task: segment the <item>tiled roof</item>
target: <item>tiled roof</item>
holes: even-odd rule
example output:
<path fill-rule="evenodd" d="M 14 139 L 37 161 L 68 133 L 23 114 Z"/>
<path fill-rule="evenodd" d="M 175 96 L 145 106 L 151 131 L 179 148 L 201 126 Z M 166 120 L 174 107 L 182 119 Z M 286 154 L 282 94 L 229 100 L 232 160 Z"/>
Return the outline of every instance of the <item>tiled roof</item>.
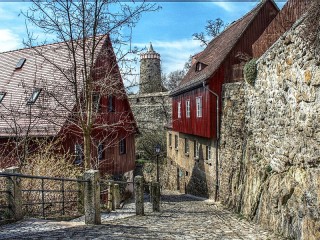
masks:
<path fill-rule="evenodd" d="M 56 135 L 64 124 L 67 118 L 71 114 L 70 110 L 75 106 L 75 97 L 72 93 L 72 83 L 66 78 L 71 75 L 72 64 L 70 53 L 67 49 L 66 43 L 56 43 L 41 46 L 0 53 L 0 92 L 7 92 L 6 96 L 0 104 L 0 137 L 11 136 L 21 136 L 27 133 L 31 136 L 51 136 Z M 42 88 L 41 93 L 35 104 L 29 105 L 26 104 L 32 93 L 35 88 Z M 80 49 L 76 53 L 78 60 L 77 65 L 77 69 L 83 69 L 82 58 L 82 49 Z M 26 62 L 21 69 L 15 69 L 16 65 L 21 58 L 26 58 Z M 99 38 L 101 40 L 97 46 L 97 54 L 100 50 L 106 38 Z M 89 52 L 92 41 L 89 40 L 85 43 Z"/>
<path fill-rule="evenodd" d="M 188 72 L 179 85 L 176 89 L 172 91 L 172 96 L 191 87 L 199 84 L 214 74 L 214 72 L 218 69 L 244 32 L 263 6 L 267 1 L 261 1 L 254 9 L 238 20 L 233 23 L 227 28 L 218 36 L 211 41 L 208 45 L 201 53 L 202 54 L 197 54 L 197 61 L 207 65 L 204 69 L 200 71 L 196 71 L 196 64 L 193 64 Z"/>

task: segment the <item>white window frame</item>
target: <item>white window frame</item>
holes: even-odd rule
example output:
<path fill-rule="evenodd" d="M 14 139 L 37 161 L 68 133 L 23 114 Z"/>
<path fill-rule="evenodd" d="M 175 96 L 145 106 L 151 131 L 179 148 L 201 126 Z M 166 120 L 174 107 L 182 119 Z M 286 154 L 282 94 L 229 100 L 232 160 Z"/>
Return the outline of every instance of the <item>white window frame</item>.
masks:
<path fill-rule="evenodd" d="M 179 147 L 179 142 L 178 135 L 175 135 L 175 149 L 177 150 Z"/>
<path fill-rule="evenodd" d="M 188 100 L 190 99 L 186 100 L 186 118 L 190 118 L 190 100 Z"/>
<path fill-rule="evenodd" d="M 202 97 L 196 97 L 196 115 L 198 118 L 202 117 Z"/>
<path fill-rule="evenodd" d="M 181 103 L 179 100 L 178 105 L 178 118 L 181 118 Z"/>
<path fill-rule="evenodd" d="M 199 159 L 200 145 L 198 141 L 194 141 L 194 149 L 195 157 L 194 155 L 195 159 Z"/>
<path fill-rule="evenodd" d="M 207 160 L 208 160 L 212 159 L 212 155 L 211 146 L 207 146 L 206 148 L 208 149 L 206 149 L 207 155 Z"/>
<path fill-rule="evenodd" d="M 185 154 L 189 154 L 189 142 L 187 138 L 185 138 L 185 152 L 184 150 Z"/>

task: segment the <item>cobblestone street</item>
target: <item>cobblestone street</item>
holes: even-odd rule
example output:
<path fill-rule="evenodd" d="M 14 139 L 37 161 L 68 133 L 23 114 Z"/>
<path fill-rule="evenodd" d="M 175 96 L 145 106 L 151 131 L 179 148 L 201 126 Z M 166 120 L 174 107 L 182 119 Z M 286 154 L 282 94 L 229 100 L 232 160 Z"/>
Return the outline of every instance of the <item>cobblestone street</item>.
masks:
<path fill-rule="evenodd" d="M 119 213 L 112 219 L 104 216 L 102 225 L 94 226 L 93 225 L 87 226 L 80 222 L 59 222 L 40 220 L 27 220 L 14 224 L 10 224 L 0 227 L 0 239 L 207 239 L 273 239 L 283 239 L 266 230 L 241 218 L 237 215 L 225 210 L 220 206 L 206 200 L 187 195 L 163 195 L 161 205 L 162 209 L 161 213 L 154 213 L 150 212 L 150 206 L 148 202 L 145 216 L 133 216 L 132 207 L 129 213 L 130 206 L 128 205 L 125 213 Z"/>

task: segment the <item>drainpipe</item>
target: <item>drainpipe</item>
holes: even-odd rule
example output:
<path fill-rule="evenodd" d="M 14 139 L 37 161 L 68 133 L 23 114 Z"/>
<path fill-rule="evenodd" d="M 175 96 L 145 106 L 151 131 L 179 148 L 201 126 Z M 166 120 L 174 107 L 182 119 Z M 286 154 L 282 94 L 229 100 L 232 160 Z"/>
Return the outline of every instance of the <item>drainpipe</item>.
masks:
<path fill-rule="evenodd" d="M 217 131 L 216 144 L 216 182 L 215 197 L 215 201 L 218 201 L 219 197 L 219 173 L 218 169 L 219 165 L 218 152 L 218 146 L 219 148 L 218 142 L 220 137 L 219 124 L 219 95 L 214 92 L 207 87 L 206 86 L 204 81 L 203 83 L 203 87 L 216 97 L 216 127 Z"/>

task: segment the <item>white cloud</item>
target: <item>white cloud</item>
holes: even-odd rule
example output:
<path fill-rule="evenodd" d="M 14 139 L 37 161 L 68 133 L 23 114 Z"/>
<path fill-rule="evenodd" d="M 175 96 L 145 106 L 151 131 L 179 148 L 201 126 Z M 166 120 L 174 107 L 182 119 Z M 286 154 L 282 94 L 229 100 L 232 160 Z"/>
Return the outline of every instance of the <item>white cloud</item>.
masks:
<path fill-rule="evenodd" d="M 190 55 L 193 55 L 203 50 L 200 46 L 200 42 L 191 39 L 183 39 L 172 41 L 156 41 L 152 42 L 155 51 L 161 55 L 161 60 L 162 70 L 164 73 L 168 73 L 177 70 L 183 69 L 184 65 L 188 60 Z M 141 43 L 133 44 L 139 47 L 144 47 L 150 45 L 147 41 L 146 43 Z"/>
<path fill-rule="evenodd" d="M 12 50 L 16 49 L 20 47 L 21 47 L 21 41 L 18 35 L 14 33 L 9 29 L 0 29 L 0 52 Z"/>
<path fill-rule="evenodd" d="M 235 10 L 235 8 L 234 3 L 228 2 L 213 2 L 213 4 L 214 4 L 228 12 L 234 12 Z"/>

